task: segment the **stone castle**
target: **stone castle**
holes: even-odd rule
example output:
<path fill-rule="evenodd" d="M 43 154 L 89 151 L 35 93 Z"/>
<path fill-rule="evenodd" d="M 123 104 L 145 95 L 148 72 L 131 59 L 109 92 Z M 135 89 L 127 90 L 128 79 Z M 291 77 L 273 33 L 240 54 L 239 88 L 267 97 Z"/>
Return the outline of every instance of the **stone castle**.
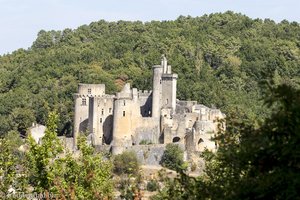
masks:
<path fill-rule="evenodd" d="M 118 154 L 127 149 L 139 149 L 138 146 L 158 147 L 162 148 L 169 143 L 178 143 L 185 151 L 201 151 L 206 148 L 211 150 L 215 149 L 217 145 L 211 139 L 217 131 L 217 119 L 225 118 L 219 109 L 209 108 L 194 101 L 181 101 L 176 98 L 177 82 L 178 75 L 171 72 L 171 66 L 167 64 L 167 59 L 163 56 L 160 65 L 153 66 L 153 82 L 152 91 L 141 91 L 136 88 L 131 88 L 129 82 L 124 86 L 122 90 L 114 95 L 105 94 L 105 84 L 79 84 L 78 91 L 74 96 L 75 100 L 74 138 L 74 144 L 76 145 L 76 139 L 81 131 L 89 134 L 90 141 L 95 147 L 108 146 L 113 154 Z"/>

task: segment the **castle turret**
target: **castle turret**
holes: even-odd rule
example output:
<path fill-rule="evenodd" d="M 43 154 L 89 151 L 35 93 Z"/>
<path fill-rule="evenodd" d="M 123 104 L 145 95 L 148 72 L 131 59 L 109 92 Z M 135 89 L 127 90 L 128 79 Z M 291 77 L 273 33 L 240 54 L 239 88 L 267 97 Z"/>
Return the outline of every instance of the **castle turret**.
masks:
<path fill-rule="evenodd" d="M 119 154 L 125 149 L 133 144 L 134 131 L 138 123 L 140 116 L 140 106 L 137 100 L 137 89 L 130 89 L 130 84 L 127 83 L 121 92 L 117 93 L 116 98 L 114 102 L 113 127 L 113 150 L 112 148 L 114 154 Z"/>
<path fill-rule="evenodd" d="M 162 56 L 161 63 L 161 65 L 163 69 L 163 74 L 167 73 L 168 71 L 167 59 L 166 58 L 163 54 Z"/>
<path fill-rule="evenodd" d="M 162 90 L 162 83 L 161 76 L 162 78 L 164 60 L 162 60 L 162 65 L 157 65 L 153 66 L 153 83 L 152 100 L 152 117 L 158 118 L 159 117 L 160 117 L 161 104 Z"/>
<path fill-rule="evenodd" d="M 127 147 L 131 145 L 132 126 L 132 120 L 131 122 L 132 114 L 132 100 L 129 98 L 119 98 L 121 99 L 116 99 L 114 102 L 114 113 L 113 118 L 114 116 L 113 122 L 114 120 L 113 129 L 113 145 L 116 146 L 123 146 L 123 147 L 127 146 Z"/>

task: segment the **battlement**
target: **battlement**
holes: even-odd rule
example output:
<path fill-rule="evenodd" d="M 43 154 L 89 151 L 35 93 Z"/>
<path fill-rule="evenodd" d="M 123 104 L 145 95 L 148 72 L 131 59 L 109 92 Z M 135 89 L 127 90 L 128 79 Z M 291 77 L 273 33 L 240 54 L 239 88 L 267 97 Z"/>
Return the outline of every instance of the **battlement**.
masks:
<path fill-rule="evenodd" d="M 163 81 L 164 80 L 168 80 L 168 79 L 172 80 L 173 79 L 177 79 L 178 77 L 178 75 L 176 74 L 162 74 Z"/>
<path fill-rule="evenodd" d="M 181 106 L 192 106 L 197 104 L 197 101 L 187 101 L 179 100 L 177 99 L 176 103 Z"/>
<path fill-rule="evenodd" d="M 95 95 L 91 94 L 84 94 L 77 93 L 73 94 L 73 97 L 76 98 L 83 98 L 98 97 L 105 97 L 109 95 L 104 94 L 106 95 L 99 95 L 93 94 Z"/>
<path fill-rule="evenodd" d="M 151 95 L 152 94 L 152 90 L 148 91 L 149 90 L 139 90 L 138 93 L 138 97 L 146 97 Z"/>
<path fill-rule="evenodd" d="M 87 95 L 104 95 L 105 93 L 105 84 L 87 84 L 79 83 L 78 88 L 78 94 Z"/>
<path fill-rule="evenodd" d="M 117 93 L 116 95 L 116 99 L 132 99 L 132 93 Z"/>

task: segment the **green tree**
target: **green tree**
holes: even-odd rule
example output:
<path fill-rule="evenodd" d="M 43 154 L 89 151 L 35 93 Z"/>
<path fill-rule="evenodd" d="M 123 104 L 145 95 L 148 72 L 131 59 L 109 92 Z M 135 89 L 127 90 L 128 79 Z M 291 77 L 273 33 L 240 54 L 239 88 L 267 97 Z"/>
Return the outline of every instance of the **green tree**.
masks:
<path fill-rule="evenodd" d="M 114 172 L 119 175 L 125 174 L 132 175 L 137 175 L 139 172 L 139 163 L 135 152 L 131 151 L 124 151 L 123 153 L 115 156 L 113 160 L 114 168 Z"/>
<path fill-rule="evenodd" d="M 75 188 L 76 195 L 78 199 L 98 199 L 111 198 L 113 193 L 112 168 L 112 163 L 106 158 L 101 154 L 95 153 L 94 148 L 87 144 L 86 138 L 79 138 L 78 144 L 81 154 L 77 162 L 78 166 L 78 170 L 73 171 L 78 173 L 78 180 L 77 185 Z M 68 164 L 74 164 L 73 162 Z"/>
<path fill-rule="evenodd" d="M 272 90 L 271 97 L 265 101 L 273 112 L 258 128 L 254 123 L 232 119 L 228 124 L 226 132 L 222 132 L 217 138 L 220 142 L 220 147 L 216 155 L 207 156 L 207 166 L 206 173 L 210 187 L 210 194 L 213 198 L 232 199 L 243 199 L 247 198 L 256 199 L 295 199 L 299 194 L 298 189 L 300 185 L 299 166 L 298 167 L 299 160 L 298 155 L 300 150 L 297 144 L 300 138 L 298 133 L 299 128 L 300 110 L 299 104 L 300 100 L 300 91 L 288 85 L 281 85 Z"/>
<path fill-rule="evenodd" d="M 27 130 L 35 120 L 34 114 L 31 109 L 25 108 L 17 108 L 13 109 L 11 114 L 10 115 L 11 126 L 15 128 L 13 129 L 19 131 L 24 137 L 26 134 Z"/>
<path fill-rule="evenodd" d="M 24 158 L 23 153 L 19 151 L 19 147 L 23 144 L 21 140 L 18 133 L 12 131 L 7 133 L 4 138 L 0 138 L 0 181 L 0 197 L 7 199 L 19 199 L 22 197 L 14 196 L 12 190 L 17 193 L 26 192 L 26 175 L 22 175 L 22 170 L 20 170 L 20 167 L 23 163 Z"/>
<path fill-rule="evenodd" d="M 46 126 L 47 126 L 44 137 L 42 139 L 42 144 L 37 144 L 33 138 L 30 135 L 28 139 L 29 151 L 27 152 L 28 162 L 28 166 L 30 182 L 34 189 L 34 192 L 41 193 L 45 193 L 46 199 L 50 199 L 51 194 L 57 192 L 54 186 L 54 182 L 53 182 L 57 172 L 54 164 L 59 155 L 63 152 L 63 148 L 57 136 L 57 129 L 58 115 L 53 112 L 49 113 L 49 114 Z"/>
<path fill-rule="evenodd" d="M 53 112 L 50 112 L 47 123 L 47 128 L 41 144 L 38 144 L 30 137 L 28 141 L 29 146 L 29 150 L 27 154 L 28 160 L 27 167 L 29 175 L 29 184 L 34 188 L 34 192 L 46 194 L 46 199 L 50 199 L 51 195 L 63 199 L 102 199 L 112 197 L 113 188 L 112 175 L 112 163 L 102 155 L 94 152 L 94 148 L 87 144 L 86 138 L 82 137 L 78 139 L 78 144 L 80 151 L 78 156 L 68 153 L 64 154 L 62 146 L 58 137 L 57 136 L 57 125 L 58 115 Z"/>
<path fill-rule="evenodd" d="M 167 144 L 166 149 L 161 159 L 160 164 L 164 167 L 174 170 L 179 171 L 185 168 L 183 158 L 183 150 L 176 144 Z"/>
<path fill-rule="evenodd" d="M 100 199 L 111 198 L 113 193 L 112 169 L 112 165 L 111 161 L 107 159 L 101 154 L 95 153 L 94 148 L 88 145 L 85 137 L 79 137 L 78 140 L 78 146 L 80 150 L 78 157 L 69 153 L 68 153 L 62 158 L 56 161 L 54 164 L 56 171 L 56 176 L 54 180 L 54 184 L 57 191 L 57 196 L 62 199 Z"/>
<path fill-rule="evenodd" d="M 140 184 L 142 181 L 140 171 L 140 165 L 137 158 L 136 153 L 133 151 L 124 151 L 124 152 L 118 155 L 117 155 L 113 158 L 114 172 L 117 176 L 118 175 L 116 180 L 117 188 L 120 192 L 120 196 L 123 200 L 124 199 L 132 200 L 136 198 L 140 195 L 139 190 L 140 192 Z"/>

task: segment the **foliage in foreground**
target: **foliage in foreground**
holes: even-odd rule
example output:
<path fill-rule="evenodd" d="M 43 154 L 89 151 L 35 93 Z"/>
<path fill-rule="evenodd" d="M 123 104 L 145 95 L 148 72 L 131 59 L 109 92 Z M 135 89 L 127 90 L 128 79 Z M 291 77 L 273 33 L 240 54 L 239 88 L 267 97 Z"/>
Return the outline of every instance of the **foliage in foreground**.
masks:
<path fill-rule="evenodd" d="M 60 160 L 58 167 L 60 170 L 60 175 L 57 179 L 58 187 L 61 197 L 66 197 L 80 199 L 103 199 L 112 197 L 113 190 L 112 171 L 112 163 L 106 158 L 102 154 L 94 153 L 94 148 L 88 145 L 85 137 L 80 137 L 78 140 L 78 146 L 80 150 L 80 154 L 79 157 L 74 159 L 70 153 L 67 154 L 66 157 Z"/>
<path fill-rule="evenodd" d="M 22 142 L 19 138 L 19 133 L 15 132 L 10 132 L 4 138 L 0 138 L 0 198 L 3 197 L 8 197 L 7 199 L 19 199 L 17 198 L 12 198 L 14 197 L 8 198 L 12 187 L 12 185 L 16 192 L 23 192 L 25 189 L 24 182 L 22 177 L 18 176 L 18 165 L 23 163 L 22 162 L 23 158 L 24 160 L 24 155 L 18 149 L 21 144 L 22 146 Z"/>
<path fill-rule="evenodd" d="M 133 151 L 124 151 L 124 152 L 118 155 L 114 156 L 113 160 L 114 168 L 114 173 L 118 176 L 115 176 L 116 180 L 117 190 L 120 191 L 120 196 L 122 199 L 131 200 L 141 197 L 140 186 L 142 182 L 142 177 L 140 171 L 140 164 L 137 157 L 136 153 Z"/>
<path fill-rule="evenodd" d="M 165 188 L 157 195 L 153 199 L 189 199 L 294 199 L 298 199 L 300 195 L 300 165 L 300 148 L 299 144 L 300 140 L 300 91 L 288 85 L 281 85 L 272 90 L 272 94 L 266 101 L 270 110 L 272 110 L 272 115 L 265 120 L 258 128 L 252 123 L 240 122 L 240 119 L 234 118 L 227 120 L 227 130 L 220 133 L 216 139 L 220 141 L 220 146 L 216 155 L 207 151 L 204 155 L 207 166 L 203 176 L 196 178 L 191 178 L 182 172 L 175 180 L 167 180 Z"/>
<path fill-rule="evenodd" d="M 80 150 L 80 154 L 75 157 L 69 153 L 63 154 L 63 148 L 57 136 L 57 121 L 58 117 L 55 113 L 51 112 L 47 122 L 47 128 L 41 144 L 37 144 L 33 138 L 29 137 L 25 144 L 28 148 L 24 155 L 18 156 L 18 149 L 11 139 L 4 138 L 0 140 L 0 176 L 1 198 L 10 199 L 23 199 L 29 195 L 36 194 L 43 194 L 47 200 L 53 197 L 60 199 L 103 199 L 112 197 L 113 190 L 112 175 L 112 164 L 109 160 L 104 158 L 101 154 L 96 154 L 91 146 L 88 145 L 85 138 L 79 138 L 78 142 Z M 17 193 L 13 195 L 8 195 L 10 187 Z"/>

